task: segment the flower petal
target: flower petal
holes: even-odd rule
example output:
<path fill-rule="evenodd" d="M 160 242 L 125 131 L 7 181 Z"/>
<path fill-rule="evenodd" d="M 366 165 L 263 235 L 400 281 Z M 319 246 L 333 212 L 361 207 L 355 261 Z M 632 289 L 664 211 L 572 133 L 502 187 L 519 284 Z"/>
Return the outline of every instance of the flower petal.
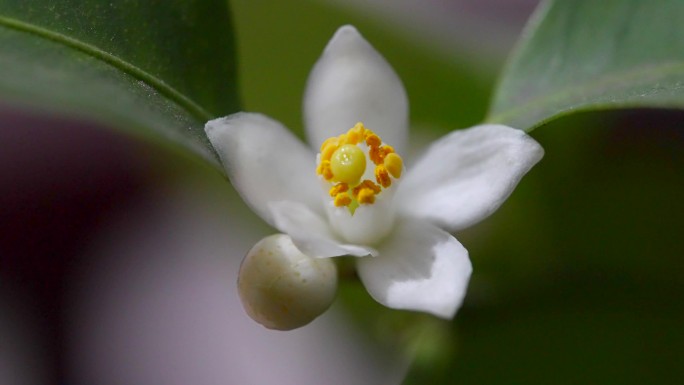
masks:
<path fill-rule="evenodd" d="M 511 193 L 524 174 L 543 157 L 543 149 L 537 142 L 522 131 L 501 125 L 481 125 L 469 129 L 456 131 L 435 142 L 426 153 L 409 171 L 398 188 L 396 197 L 399 211 L 407 215 L 424 218 L 450 231 L 457 231 L 467 227 L 485 218 L 495 211 Z"/>
<path fill-rule="evenodd" d="M 445 318 L 452 318 L 462 302 L 465 295 L 472 268 L 467 251 L 454 237 L 433 225 L 419 220 L 404 219 L 399 222 L 393 234 L 379 249 L 379 256 L 357 259 L 358 273 L 367 290 L 377 301 L 390 308 L 423 311 Z"/>
<path fill-rule="evenodd" d="M 327 223 L 316 213 L 303 204 L 289 201 L 271 202 L 270 207 L 275 223 L 275 227 L 280 231 L 289 235 L 299 250 L 312 257 L 330 257 L 346 255 L 360 256 L 377 255 L 377 251 L 369 247 L 346 244 L 343 244 L 336 240 Z"/>
<path fill-rule="evenodd" d="M 248 113 L 237 113 L 230 116 L 209 121 L 205 127 L 206 134 L 219 155 L 226 172 L 232 183 L 241 196 L 258 215 L 270 224 L 275 225 L 268 206 L 270 202 L 286 200 L 303 203 L 316 210 L 323 211 L 319 193 L 320 188 L 315 176 L 315 157 L 312 151 L 294 136 L 280 123 L 262 114 Z"/>
<path fill-rule="evenodd" d="M 359 122 L 379 135 L 385 142 L 401 153 L 405 148 L 408 132 L 408 100 L 401 80 L 382 56 L 351 26 L 340 27 L 328 44 L 309 76 L 304 102 L 304 117 L 309 141 L 316 150 L 326 138 L 342 134 Z"/>
<path fill-rule="evenodd" d="M 348 242 L 355 244 L 371 245 L 376 244 L 388 235 L 393 229 L 396 217 L 393 202 L 393 191 L 389 190 L 385 190 L 378 196 L 373 204 L 367 205 L 363 204 L 358 206 L 352 216 L 347 207 L 336 207 L 333 202 L 329 200 L 327 204 L 324 205 L 331 228 L 340 238 Z"/>

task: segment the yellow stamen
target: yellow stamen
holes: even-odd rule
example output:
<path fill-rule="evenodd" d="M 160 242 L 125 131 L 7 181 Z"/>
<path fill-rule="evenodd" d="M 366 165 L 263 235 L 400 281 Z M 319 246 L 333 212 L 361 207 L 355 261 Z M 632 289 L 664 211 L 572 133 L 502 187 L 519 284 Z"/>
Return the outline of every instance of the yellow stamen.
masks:
<path fill-rule="evenodd" d="M 347 136 L 346 134 L 342 134 L 337 137 L 338 142 L 338 148 L 346 144 L 348 144 Z"/>
<path fill-rule="evenodd" d="M 330 146 L 333 146 L 334 148 L 339 147 L 339 141 L 338 137 L 331 137 L 327 139 L 321 144 L 320 151 L 322 153 L 324 153 L 325 149 Z"/>
<path fill-rule="evenodd" d="M 373 147 L 378 147 L 380 146 L 382 142 L 380 138 L 370 130 L 367 130 L 365 134 L 365 141 L 368 146 L 372 148 Z"/>
<path fill-rule="evenodd" d="M 369 151 L 369 156 L 372 162 L 377 165 L 382 164 L 386 156 L 391 153 L 394 153 L 394 148 L 388 145 L 384 145 L 379 147 L 371 147 Z"/>
<path fill-rule="evenodd" d="M 396 179 L 400 178 L 403 167 L 403 162 L 400 156 L 393 152 L 386 154 L 384 161 L 384 165 L 388 172 Z"/>
<path fill-rule="evenodd" d="M 374 191 L 368 188 L 363 188 L 359 191 L 357 201 L 358 199 L 359 204 L 373 204 L 375 201 L 375 196 Z"/>
<path fill-rule="evenodd" d="M 380 147 L 371 147 L 369 150 L 369 157 L 372 162 L 377 165 L 383 163 L 382 155 L 382 151 Z"/>
<path fill-rule="evenodd" d="M 352 195 L 358 199 L 358 197 L 360 190 L 364 188 L 369 189 L 375 194 L 379 194 L 381 191 L 381 187 L 370 180 L 366 179 L 357 186 L 352 190 Z"/>
<path fill-rule="evenodd" d="M 377 183 L 383 187 L 384 188 L 388 188 L 391 184 L 391 180 L 388 171 L 384 165 L 377 165 L 375 168 L 375 175 Z"/>
<path fill-rule="evenodd" d="M 357 144 L 362 141 L 363 141 L 365 130 L 364 124 L 359 122 L 352 128 L 348 131 L 346 135 L 347 137 L 347 143 L 352 144 Z"/>
<path fill-rule="evenodd" d="M 337 150 L 339 146 L 336 140 L 335 142 L 325 143 L 324 144 L 321 148 L 321 159 L 329 161 L 331 158 L 333 153 Z"/>
<path fill-rule="evenodd" d="M 325 140 L 320 149 L 319 164 L 315 171 L 330 183 L 329 194 L 333 200 L 334 205 L 338 207 L 346 207 L 352 215 L 360 205 L 369 205 L 375 203 L 382 190 L 390 187 L 393 179 L 400 179 L 403 169 L 403 160 L 395 151 L 393 147 L 383 143 L 380 137 L 359 122 L 345 133 Z M 371 161 L 374 167 L 375 182 L 369 179 L 361 180 L 367 170 L 367 158 Z"/>
<path fill-rule="evenodd" d="M 345 192 L 337 194 L 334 198 L 334 205 L 337 207 L 349 206 L 352 201 L 351 197 L 346 193 L 343 193 Z"/>
<path fill-rule="evenodd" d="M 331 162 L 328 160 L 322 160 L 316 170 L 317 174 L 318 174 L 323 176 L 325 180 L 330 181 L 333 177 L 333 173 L 331 167 Z"/>
<path fill-rule="evenodd" d="M 329 194 L 331 197 L 335 197 L 340 193 L 342 193 L 348 191 L 349 187 L 346 183 L 339 183 L 333 187 L 329 190 Z"/>

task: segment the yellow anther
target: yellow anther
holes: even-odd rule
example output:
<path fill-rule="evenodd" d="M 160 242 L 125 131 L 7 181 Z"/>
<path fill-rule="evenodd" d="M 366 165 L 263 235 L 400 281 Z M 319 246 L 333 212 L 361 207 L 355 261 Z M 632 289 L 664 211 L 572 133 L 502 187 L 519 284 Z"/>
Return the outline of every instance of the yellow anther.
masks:
<path fill-rule="evenodd" d="M 357 199 L 359 203 L 360 204 L 373 204 L 375 201 L 375 194 L 372 189 L 367 188 L 363 188 L 359 191 Z"/>
<path fill-rule="evenodd" d="M 374 147 L 378 147 L 380 146 L 382 142 L 379 136 L 378 136 L 368 129 L 365 134 L 365 141 L 368 146 L 372 148 Z"/>
<path fill-rule="evenodd" d="M 348 191 L 349 187 L 346 183 L 338 183 L 338 184 L 332 187 L 329 191 L 329 193 L 331 197 L 335 197 L 340 193 L 342 193 Z"/>
<path fill-rule="evenodd" d="M 343 192 L 338 194 L 334 197 L 334 205 L 337 207 L 349 206 L 351 204 L 352 200 L 351 198 L 347 193 Z"/>
<path fill-rule="evenodd" d="M 363 175 L 366 169 L 366 156 L 358 146 L 350 144 L 346 144 L 339 147 L 333 154 L 330 161 L 330 167 L 334 180 L 352 185 L 356 185 Z"/>
<path fill-rule="evenodd" d="M 320 151 L 323 152 L 324 148 L 329 145 L 338 145 L 339 140 L 338 137 L 332 137 L 328 138 L 321 144 Z"/>
<path fill-rule="evenodd" d="M 333 153 L 337 150 L 339 146 L 337 142 L 337 140 L 333 141 L 335 142 L 327 142 L 329 141 L 324 142 L 324 143 L 321 148 L 321 159 L 329 161 L 331 158 Z"/>
<path fill-rule="evenodd" d="M 333 176 L 334 176 L 331 167 L 331 162 L 328 160 L 321 160 L 316 170 L 317 174 L 321 175 L 325 178 L 324 179 L 328 181 L 332 180 Z"/>
<path fill-rule="evenodd" d="M 391 180 L 388 171 L 384 165 L 377 165 L 375 168 L 375 175 L 377 183 L 383 187 L 384 188 L 388 188 L 391 184 Z"/>
<path fill-rule="evenodd" d="M 347 136 L 346 134 L 342 134 L 337 137 L 338 148 L 346 144 L 348 144 Z"/>
<path fill-rule="evenodd" d="M 352 144 L 357 144 L 363 141 L 364 140 L 364 136 L 365 128 L 362 123 L 357 123 L 354 127 L 349 130 L 346 135 L 347 137 L 347 143 Z"/>
<path fill-rule="evenodd" d="M 322 151 L 324 147 L 330 144 L 337 144 L 339 140 L 338 141 L 338 137 L 331 137 L 324 140 L 324 141 L 321 145 L 321 151 Z"/>
<path fill-rule="evenodd" d="M 372 162 L 377 165 L 384 163 L 384 158 L 389 154 L 394 152 L 394 149 L 390 146 L 384 145 L 379 147 L 371 147 L 369 151 L 369 156 Z"/>
<path fill-rule="evenodd" d="M 372 162 L 377 165 L 383 163 L 382 151 L 380 147 L 371 147 L 369 150 L 369 157 Z"/>
<path fill-rule="evenodd" d="M 361 138 L 357 133 L 350 130 L 346 135 L 346 143 L 350 144 L 355 145 L 359 143 Z"/>
<path fill-rule="evenodd" d="M 385 156 L 384 161 L 384 166 L 391 175 L 395 178 L 400 178 L 402 172 L 403 166 L 403 162 L 400 156 L 393 152 L 390 152 Z"/>
<path fill-rule="evenodd" d="M 357 186 L 352 190 L 352 195 L 357 198 L 361 189 L 370 189 L 375 194 L 379 194 L 381 191 L 381 187 L 370 180 L 366 179 Z"/>

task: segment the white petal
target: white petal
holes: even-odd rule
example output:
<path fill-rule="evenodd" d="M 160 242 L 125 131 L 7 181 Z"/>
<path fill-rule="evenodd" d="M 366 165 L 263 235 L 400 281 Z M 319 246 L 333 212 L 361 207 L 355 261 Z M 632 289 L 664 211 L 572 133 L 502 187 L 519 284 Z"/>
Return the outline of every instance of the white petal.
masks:
<path fill-rule="evenodd" d="M 399 211 L 405 214 L 426 219 L 450 231 L 457 231 L 467 227 L 485 218 L 495 211 L 511 193 L 524 174 L 543 157 L 543 149 L 537 142 L 522 131 L 501 125 L 481 125 L 469 129 L 456 131 L 437 141 L 429 148 L 427 152 L 409 171 L 398 188 L 396 199 Z"/>
<path fill-rule="evenodd" d="M 315 257 L 330 257 L 346 255 L 361 256 L 366 256 L 370 254 L 376 255 L 377 251 L 369 247 L 360 246 L 340 243 L 331 232 L 327 223 L 317 214 L 301 203 L 285 201 L 271 203 L 270 207 L 275 223 L 275 227 L 282 232 L 290 236 L 297 247 L 305 254 Z"/>
<path fill-rule="evenodd" d="M 393 202 L 394 189 L 392 185 L 390 189 L 386 189 L 376 197 L 375 203 L 368 205 L 360 205 L 352 216 L 346 207 L 336 207 L 333 202 L 329 198 L 325 207 L 330 225 L 334 232 L 340 236 L 340 238 L 355 244 L 373 245 L 378 243 L 393 230 L 395 219 L 395 214 Z"/>
<path fill-rule="evenodd" d="M 379 256 L 357 259 L 357 269 L 361 279 L 371 296 L 384 305 L 390 308 L 423 311 L 445 318 L 451 318 L 462 303 L 472 270 L 467 251 L 454 237 L 431 224 L 417 220 L 403 219 L 398 225 L 394 233 L 379 249 Z"/>
<path fill-rule="evenodd" d="M 227 174 L 235 188 L 252 209 L 270 224 L 275 225 L 268 206 L 270 202 L 286 200 L 303 203 L 316 210 L 323 211 L 319 196 L 319 187 L 315 172 L 315 154 L 287 130 L 282 124 L 262 114 L 248 113 L 237 113 L 230 116 L 209 121 L 205 127 L 206 134 L 219 155 Z"/>
<path fill-rule="evenodd" d="M 400 79 L 387 62 L 352 26 L 344 26 L 338 29 L 310 74 L 304 100 L 304 110 L 305 124 L 310 143 L 317 149 L 325 139 L 345 132 L 359 122 L 363 122 L 367 128 L 377 133 L 385 142 L 401 153 L 405 148 L 408 131 L 408 99 Z"/>

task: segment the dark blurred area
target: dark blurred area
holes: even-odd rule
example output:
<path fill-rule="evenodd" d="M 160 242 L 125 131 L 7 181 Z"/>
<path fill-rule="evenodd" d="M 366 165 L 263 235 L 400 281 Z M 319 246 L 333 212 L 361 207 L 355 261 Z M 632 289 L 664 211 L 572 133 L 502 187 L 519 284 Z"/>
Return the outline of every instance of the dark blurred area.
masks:
<path fill-rule="evenodd" d="M 36 317 L 37 333 L 43 337 L 41 342 L 47 351 L 45 362 L 35 364 L 44 365 L 51 378 L 63 378 L 63 296 L 71 271 L 81 263 L 84 250 L 112 215 L 123 206 L 144 196 L 148 181 L 144 176 L 145 166 L 137 143 L 114 133 L 76 120 L 32 113 L 0 106 L 0 234 L 0 284 L 9 298 L 22 297 L 21 305 Z M 30 370 L 32 363 L 27 361 L 25 370 Z M 0 310 L 4 312 L 13 312 L 11 307 Z"/>

